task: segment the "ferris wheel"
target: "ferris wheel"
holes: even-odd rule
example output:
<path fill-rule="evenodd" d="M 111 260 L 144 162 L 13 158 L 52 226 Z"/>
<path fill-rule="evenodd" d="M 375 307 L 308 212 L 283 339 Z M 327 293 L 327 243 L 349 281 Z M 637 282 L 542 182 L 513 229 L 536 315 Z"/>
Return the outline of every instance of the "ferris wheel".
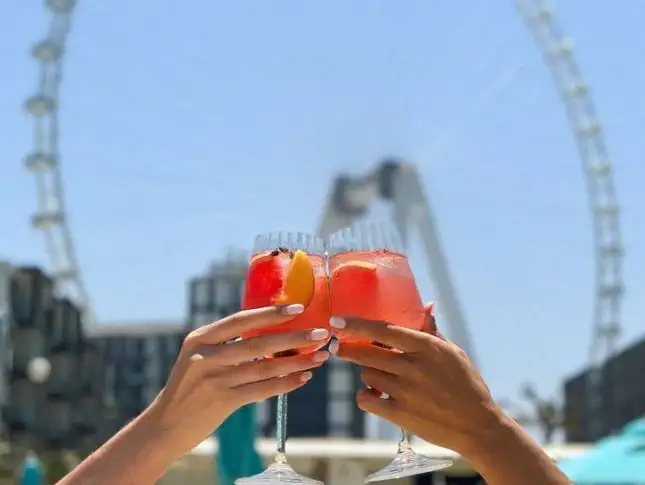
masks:
<path fill-rule="evenodd" d="M 613 178 L 613 165 L 608 155 L 601 126 L 588 87 L 574 59 L 572 45 L 565 37 L 556 22 L 552 10 L 543 0 L 514 0 L 515 6 L 532 35 L 543 56 L 561 96 L 577 145 L 588 195 L 588 202 L 593 222 L 593 241 L 595 252 L 595 296 L 593 312 L 592 337 L 589 358 L 593 364 L 599 364 L 613 352 L 620 332 L 621 304 L 623 290 L 622 269 L 623 252 L 620 229 L 620 215 Z M 30 222 L 42 232 L 57 291 L 74 299 L 86 312 L 85 325 L 94 323 L 90 299 L 76 256 L 65 203 L 59 144 L 59 98 L 65 49 L 76 0 L 46 0 L 45 5 L 51 15 L 48 33 L 32 48 L 32 55 L 38 64 L 38 81 L 36 93 L 26 100 L 25 107 L 33 119 L 34 133 L 33 146 L 25 161 L 26 168 L 35 175 L 37 191 L 37 211 Z M 338 179 L 328 200 L 319 231 L 324 233 L 352 222 L 377 198 L 385 199 L 393 204 L 393 216 L 401 231 L 405 232 L 406 224 L 417 224 L 424 234 L 424 244 L 431 270 L 447 320 L 445 324 L 461 346 L 475 355 L 456 290 L 451 280 L 438 229 L 429 204 L 412 166 L 402 171 L 390 162 L 363 177 Z"/>

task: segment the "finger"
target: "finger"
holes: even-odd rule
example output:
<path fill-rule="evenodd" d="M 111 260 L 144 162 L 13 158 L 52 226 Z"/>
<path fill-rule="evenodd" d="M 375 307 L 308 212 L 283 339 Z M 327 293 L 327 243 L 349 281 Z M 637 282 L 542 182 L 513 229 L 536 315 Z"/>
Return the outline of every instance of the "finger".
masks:
<path fill-rule="evenodd" d="M 436 307 L 434 302 L 431 302 L 425 306 L 426 319 L 424 326 L 423 331 L 440 339 L 447 342 L 447 338 L 441 333 L 436 324 L 435 309 Z"/>
<path fill-rule="evenodd" d="M 375 346 L 367 346 L 348 343 L 336 342 L 330 346 L 330 351 L 339 358 L 366 367 L 374 368 L 392 375 L 404 375 L 408 370 L 408 364 L 403 355 L 397 351 Z"/>
<path fill-rule="evenodd" d="M 398 377 L 372 368 L 364 368 L 361 373 L 361 379 L 363 383 L 372 388 L 395 398 L 399 394 L 400 384 Z"/>
<path fill-rule="evenodd" d="M 383 322 L 373 321 L 354 318 L 331 317 L 330 322 L 331 326 L 336 329 L 341 330 L 343 336 L 349 336 L 359 338 L 363 340 L 375 341 L 392 347 L 405 352 L 414 352 L 421 348 L 426 337 L 425 333 Z"/>
<path fill-rule="evenodd" d="M 424 307 L 425 319 L 423 329 L 424 332 L 433 335 L 437 332 L 436 321 L 434 313 L 434 302 L 430 302 Z"/>
<path fill-rule="evenodd" d="M 399 409 L 396 399 L 390 398 L 386 399 L 382 399 L 372 391 L 367 389 L 363 389 L 357 393 L 356 399 L 358 407 L 362 410 L 381 417 L 396 424 L 401 425 L 399 418 L 401 413 Z"/>
<path fill-rule="evenodd" d="M 222 343 L 240 335 L 245 332 L 262 327 L 281 324 L 291 319 L 304 311 L 304 306 L 299 304 L 294 305 L 265 307 L 240 311 L 210 324 L 195 330 L 188 335 L 185 340 L 184 345 L 189 348 L 194 348 L 200 345 L 212 345 Z"/>
<path fill-rule="evenodd" d="M 301 387 L 312 378 L 312 374 L 309 370 L 301 373 L 284 376 L 258 382 L 249 383 L 235 388 L 235 390 L 238 394 L 239 400 L 243 404 L 260 401 L 282 394 L 288 393 Z"/>
<path fill-rule="evenodd" d="M 318 343 L 321 347 L 326 344 L 330 337 L 329 331 L 325 329 L 308 330 L 266 335 L 237 341 L 229 344 L 216 346 L 209 359 L 220 365 L 233 365 L 259 358 L 291 350 L 296 350 L 300 348 L 312 346 L 312 343 Z"/>
<path fill-rule="evenodd" d="M 254 382 L 258 382 L 292 374 L 300 373 L 320 366 L 329 359 L 329 353 L 325 351 L 319 351 L 312 354 L 266 359 L 245 363 L 238 366 L 226 369 L 225 379 L 231 387 L 240 387 Z"/>
<path fill-rule="evenodd" d="M 429 302 L 424 306 L 424 311 L 431 316 L 435 316 L 436 303 L 433 301 Z"/>

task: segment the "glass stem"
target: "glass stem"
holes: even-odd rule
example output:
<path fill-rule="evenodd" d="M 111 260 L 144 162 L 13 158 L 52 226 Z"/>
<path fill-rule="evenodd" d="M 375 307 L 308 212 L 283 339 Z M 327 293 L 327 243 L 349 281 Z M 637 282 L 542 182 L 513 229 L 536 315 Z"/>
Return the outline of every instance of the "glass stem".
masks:
<path fill-rule="evenodd" d="M 412 448 L 410 444 L 410 435 L 405 429 L 401 428 L 401 438 L 399 442 L 398 447 L 397 453 L 401 453 L 410 452 L 412 451 Z"/>
<path fill-rule="evenodd" d="M 287 394 L 282 394 L 277 397 L 277 423 L 276 430 L 277 450 L 277 454 L 274 461 L 275 464 L 285 464 L 286 462 L 287 419 L 288 411 L 288 403 Z"/>

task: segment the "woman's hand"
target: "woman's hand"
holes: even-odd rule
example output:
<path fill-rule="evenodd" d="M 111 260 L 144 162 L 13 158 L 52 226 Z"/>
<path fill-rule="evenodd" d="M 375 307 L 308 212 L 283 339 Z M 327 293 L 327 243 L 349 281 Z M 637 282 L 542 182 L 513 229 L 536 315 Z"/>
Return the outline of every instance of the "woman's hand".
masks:
<path fill-rule="evenodd" d="M 362 380 L 368 386 L 389 395 L 389 399 L 382 399 L 379 393 L 369 389 L 361 390 L 357 396 L 358 406 L 363 410 L 382 417 L 429 441 L 454 450 L 467 456 L 472 446 L 489 430 L 496 427 L 502 416 L 501 411 L 494 402 L 486 385 L 465 354 L 460 348 L 437 335 L 433 317 L 428 310 L 427 332 L 422 332 L 381 322 L 368 321 L 354 318 L 332 318 L 331 325 L 342 334 L 383 344 L 391 349 L 374 346 L 361 346 L 350 344 L 332 344 L 331 350 L 341 359 L 353 362 L 363 367 Z"/>
<path fill-rule="evenodd" d="M 326 351 L 319 351 L 313 354 L 266 359 L 262 357 L 281 352 L 308 346 L 315 340 L 323 343 L 329 339 L 329 332 L 323 329 L 274 334 L 244 340 L 230 341 L 243 333 L 261 327 L 282 324 L 304 310 L 303 305 L 292 305 L 285 307 L 271 307 L 242 311 L 194 331 L 186 337 L 167 384 L 146 413 L 155 425 L 163 430 L 163 435 L 167 435 L 180 456 L 190 450 L 221 424 L 230 414 L 243 405 L 295 390 L 305 384 L 313 376 L 309 370 L 321 365 L 330 357 Z"/>

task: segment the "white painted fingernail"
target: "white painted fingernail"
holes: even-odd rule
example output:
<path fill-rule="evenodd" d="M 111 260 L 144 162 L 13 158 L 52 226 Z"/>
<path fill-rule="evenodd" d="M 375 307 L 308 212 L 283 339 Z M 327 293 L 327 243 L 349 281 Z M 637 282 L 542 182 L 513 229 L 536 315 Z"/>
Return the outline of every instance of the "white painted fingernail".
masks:
<path fill-rule="evenodd" d="M 328 352 L 322 351 L 320 351 L 313 354 L 312 359 L 314 362 L 319 363 L 324 362 L 328 360 L 330 356 Z"/>
<path fill-rule="evenodd" d="M 300 314 L 304 312 L 304 305 L 300 304 L 292 304 L 282 308 L 282 313 L 286 315 L 296 315 Z"/>
<path fill-rule="evenodd" d="M 327 338 L 329 335 L 329 331 L 325 329 L 315 329 L 310 332 L 308 336 L 310 340 L 315 341 L 323 340 Z"/>
<path fill-rule="evenodd" d="M 311 372 L 304 372 L 300 377 L 300 381 L 304 383 L 310 380 L 312 377 L 313 376 Z"/>
<path fill-rule="evenodd" d="M 337 340 L 333 340 L 330 344 L 328 349 L 331 354 L 336 355 L 339 349 L 339 344 Z"/>
<path fill-rule="evenodd" d="M 330 318 L 330 326 L 337 329 L 342 329 L 346 327 L 346 322 L 343 318 L 334 316 Z"/>

